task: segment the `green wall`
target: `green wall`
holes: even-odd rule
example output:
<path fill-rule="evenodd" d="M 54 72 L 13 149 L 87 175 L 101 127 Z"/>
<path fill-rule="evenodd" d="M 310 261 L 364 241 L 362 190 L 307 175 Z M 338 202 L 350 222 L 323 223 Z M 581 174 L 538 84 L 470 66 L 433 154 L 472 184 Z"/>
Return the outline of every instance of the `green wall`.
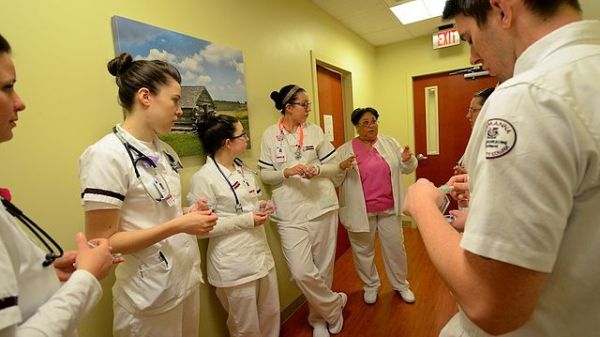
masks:
<path fill-rule="evenodd" d="M 287 83 L 297 83 L 313 93 L 313 75 L 311 54 L 352 74 L 352 99 L 354 107 L 372 105 L 382 112 L 381 132 L 394 136 L 403 144 L 413 144 L 411 76 L 467 66 L 467 55 L 464 47 L 441 51 L 431 51 L 430 38 L 417 39 L 376 49 L 322 12 L 310 0 L 248 1 L 235 0 L 175 1 L 138 0 L 116 1 L 37 0 L 12 2 L 4 1 L 0 14 L 1 32 L 12 44 L 18 79 L 16 88 L 27 104 L 27 109 L 21 112 L 14 140 L 0 145 L 0 186 L 9 186 L 18 205 L 45 228 L 68 249 L 74 249 L 73 234 L 83 229 L 83 212 L 79 202 L 77 160 L 84 149 L 108 132 L 123 117 L 117 102 L 115 81 L 106 70 L 106 62 L 114 56 L 110 18 L 117 15 L 240 49 L 244 54 L 247 92 L 253 147 L 244 160 L 254 164 L 258 158 L 261 132 L 279 117 L 267 95 Z M 112 317 L 110 288 L 114 279 L 110 277 L 103 281 L 105 296 L 80 327 L 81 337 L 110 336 Z M 226 336 L 225 315 L 211 288 L 204 284 L 201 288 L 201 330 L 203 336 Z M 282 310 L 287 307 L 301 294 L 290 280 L 274 225 L 268 225 L 268 238 L 276 261 Z M 202 163 L 201 158 L 183 158 L 185 167 L 182 177 L 185 196 L 189 179 Z M 206 242 L 200 241 L 202 253 L 206 251 Z"/>

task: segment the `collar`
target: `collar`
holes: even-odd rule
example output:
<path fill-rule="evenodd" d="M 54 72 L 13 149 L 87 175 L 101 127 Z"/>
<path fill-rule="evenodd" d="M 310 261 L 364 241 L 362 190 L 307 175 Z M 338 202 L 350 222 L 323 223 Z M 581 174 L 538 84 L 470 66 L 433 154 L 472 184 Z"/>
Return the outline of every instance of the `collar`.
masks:
<path fill-rule="evenodd" d="M 117 124 L 115 127 L 117 131 L 125 140 L 145 155 L 149 157 L 155 157 L 159 156 L 160 152 L 166 152 L 165 150 L 158 140 L 158 136 L 155 136 L 152 142 L 156 145 L 156 151 L 155 151 L 126 131 L 121 125 L 122 124 Z"/>
<path fill-rule="evenodd" d="M 600 44 L 600 21 L 594 20 L 582 20 L 565 25 L 549 33 L 531 45 L 520 55 L 515 64 L 513 77 L 545 62 L 545 60 L 557 51 L 568 45 L 587 43 L 594 41 Z"/>

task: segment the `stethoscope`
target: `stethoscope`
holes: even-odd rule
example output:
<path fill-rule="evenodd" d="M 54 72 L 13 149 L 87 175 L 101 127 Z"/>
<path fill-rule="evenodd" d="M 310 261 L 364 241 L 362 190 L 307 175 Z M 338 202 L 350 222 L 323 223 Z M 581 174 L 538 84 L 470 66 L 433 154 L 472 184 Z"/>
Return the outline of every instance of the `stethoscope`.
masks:
<path fill-rule="evenodd" d="M 213 162 L 217 169 L 225 180 L 230 188 L 234 197 L 236 203 L 235 208 L 237 214 L 243 214 L 243 208 L 238 196 L 235 190 L 235 188 L 231 183 L 225 174 L 221 169 L 214 157 L 210 156 Z M 242 168 L 246 167 L 245 168 L 252 173 L 257 174 L 256 172 L 251 170 L 244 164 L 242 160 L 236 157 L 232 162 Z M 246 182 L 242 171 L 241 175 L 245 182 L 247 186 L 249 182 Z"/>
<path fill-rule="evenodd" d="M 157 166 L 154 161 L 128 142 L 120 133 L 116 126 L 112 130 L 117 138 L 118 138 L 125 148 L 133 166 L 136 177 L 141 184 L 147 194 L 155 201 L 160 202 L 164 200 L 171 201 L 173 198 L 171 194 L 170 188 L 166 180 L 162 174 L 157 171 Z M 153 178 L 152 187 L 149 188 L 143 180 L 137 166 L 141 162 L 144 168 L 151 171 Z M 167 156 L 171 167 L 176 173 L 183 167 L 181 163 L 174 158 L 171 154 L 163 150 L 162 152 Z M 156 191 L 155 195 L 150 191 Z M 136 158 L 133 157 L 135 153 Z"/>
<path fill-rule="evenodd" d="M 0 200 L 9 214 L 10 214 L 16 218 L 28 228 L 46 248 L 48 252 L 45 256 L 42 266 L 47 267 L 51 265 L 56 259 L 63 256 L 63 250 L 61 246 L 48 234 L 32 220 L 25 215 L 22 211 L 9 201 L 3 197 L 0 196 Z M 47 239 L 58 250 L 57 254 L 54 250 L 46 240 Z"/>

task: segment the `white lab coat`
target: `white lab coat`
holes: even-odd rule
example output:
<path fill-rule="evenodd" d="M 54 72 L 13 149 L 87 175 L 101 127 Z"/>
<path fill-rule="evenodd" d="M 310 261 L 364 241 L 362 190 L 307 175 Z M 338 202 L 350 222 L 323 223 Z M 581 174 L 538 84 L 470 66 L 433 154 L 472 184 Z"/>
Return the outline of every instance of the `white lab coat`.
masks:
<path fill-rule="evenodd" d="M 235 165 L 236 169 L 231 171 L 208 156 L 206 164 L 192 176 L 188 202 L 193 205 L 201 198 L 206 198 L 208 204 L 212 207 L 219 217 L 213 230 L 206 235 L 209 239 L 207 254 L 207 271 L 209 283 L 217 288 L 217 294 L 220 301 L 229 314 L 227 323 L 231 336 L 252 336 L 275 337 L 279 335 L 280 311 L 274 261 L 267 241 L 264 226 L 254 227 L 253 212 L 257 210 L 260 191 L 253 174 L 241 166 Z M 238 215 L 236 209 L 236 196 L 242 209 Z"/>
<path fill-rule="evenodd" d="M 73 273 L 68 281 L 61 286 L 53 266 L 43 267 L 45 253 L 20 229 L 17 221 L 0 204 L 0 337 L 24 336 L 31 337 L 73 337 L 78 335 L 76 329 L 82 317 L 87 314 L 102 296 L 102 289 L 97 279 L 87 271 L 79 270 Z"/>
<path fill-rule="evenodd" d="M 363 189 L 359 171 L 357 164 L 351 168 L 344 171 L 334 179 L 336 185 L 340 185 L 340 209 L 339 211 L 340 221 L 346 228 L 349 232 L 369 232 L 369 223 Z M 401 153 L 402 149 L 395 139 L 391 137 L 383 135 L 379 135 L 376 143 L 373 145 L 388 164 L 391 172 L 391 180 L 394 202 L 394 215 L 398 216 L 401 212 L 404 198 L 404 193 L 402 185 L 402 174 L 407 174 L 413 172 L 416 168 L 418 164 L 416 159 L 413 155 L 408 162 L 403 162 L 401 158 Z M 354 154 L 352 147 L 352 141 L 350 140 L 337 149 L 341 161 Z"/>
<path fill-rule="evenodd" d="M 131 159 L 121 141 L 111 132 L 86 150 L 80 158 L 80 175 L 82 199 L 86 211 L 105 208 L 120 208 L 119 231 L 126 231 L 144 229 L 173 219 L 182 215 L 180 178 L 178 173 L 172 167 L 178 159 L 177 155 L 171 147 L 157 138 L 154 141 L 157 151 L 151 149 L 117 125 L 118 132 L 133 146 L 146 155 L 158 158 L 157 171 L 165 178 L 174 201 L 174 206 L 169 206 L 166 201 L 155 202 L 145 191 L 142 185 L 136 177 Z M 184 299 L 195 291 L 201 281 L 200 256 L 196 238 L 191 235 L 180 233 L 138 251 L 125 255 L 125 262 L 118 265 L 116 269 L 116 280 L 113 289 L 114 310 L 125 310 L 133 315 L 157 315 L 169 311 L 182 303 Z M 166 324 L 159 319 L 155 319 L 157 325 Z"/>
<path fill-rule="evenodd" d="M 529 46 L 519 57 L 515 65 L 514 77 L 500 84 L 485 104 L 482 118 L 478 118 L 465 155 L 471 193 L 469 214 L 460 245 L 464 249 L 481 256 L 549 274 L 534 310 L 526 323 L 506 336 L 597 336 L 600 329 L 600 270 L 597 266 L 600 253 L 600 118 L 600 21 L 582 21 L 563 26 Z M 442 331 L 441 336 L 488 336 L 460 311 Z"/>

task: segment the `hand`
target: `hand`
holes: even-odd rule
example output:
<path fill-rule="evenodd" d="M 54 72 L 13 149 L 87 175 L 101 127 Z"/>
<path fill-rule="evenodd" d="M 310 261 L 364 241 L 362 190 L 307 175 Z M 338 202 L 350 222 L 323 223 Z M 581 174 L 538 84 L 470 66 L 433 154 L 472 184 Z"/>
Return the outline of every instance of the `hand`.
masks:
<path fill-rule="evenodd" d="M 214 227 L 218 218 L 218 216 L 209 209 L 207 210 L 199 210 L 190 212 L 186 214 L 181 217 L 183 221 L 183 227 L 181 230 L 181 232 L 193 235 L 204 235 L 210 232 Z"/>
<path fill-rule="evenodd" d="M 427 204 L 434 205 L 436 209 L 443 201 L 445 195 L 432 184 L 429 180 L 420 177 L 417 182 L 409 187 L 404 201 L 403 212 L 406 214 L 413 216 Z"/>
<path fill-rule="evenodd" d="M 452 186 L 455 188 L 450 194 L 458 203 L 460 207 L 466 208 L 469 204 L 469 197 L 468 174 L 463 174 L 459 175 L 452 176 L 449 180 L 445 185 Z"/>
<path fill-rule="evenodd" d="M 466 169 L 462 166 L 461 165 L 457 165 L 453 167 L 453 174 L 456 175 L 460 175 L 465 174 L 467 173 Z"/>
<path fill-rule="evenodd" d="M 272 214 L 275 210 L 275 206 L 273 202 L 270 200 L 260 200 L 259 203 L 259 208 L 257 213 L 268 215 Z"/>
<path fill-rule="evenodd" d="M 301 164 L 298 164 L 294 166 L 293 167 L 284 169 L 283 173 L 285 178 L 288 178 L 292 176 L 298 175 L 303 177 L 308 169 L 305 165 Z"/>
<path fill-rule="evenodd" d="M 264 224 L 265 223 L 268 216 L 266 213 L 257 212 L 253 212 L 254 227 L 257 227 Z"/>
<path fill-rule="evenodd" d="M 465 225 L 467 218 L 467 212 L 462 211 L 458 210 L 452 210 L 448 212 L 454 217 L 454 221 L 450 223 L 458 232 L 463 232 L 465 227 Z"/>
<path fill-rule="evenodd" d="M 113 256 L 111 254 L 112 247 L 109 246 L 107 239 L 99 238 L 90 241 L 96 245 L 95 249 L 88 246 L 88 241 L 83 233 L 78 233 L 75 238 L 79 251 L 77 255 L 75 264 L 77 269 L 85 270 L 89 272 L 99 280 L 100 280 L 107 276 L 114 262 L 115 264 L 124 261 L 122 257 L 117 258 L 113 260 Z"/>
<path fill-rule="evenodd" d="M 75 263 L 78 253 L 77 251 L 65 251 L 63 256 L 55 260 L 53 264 L 56 273 L 58 278 L 61 282 L 66 282 L 70 277 L 72 273 L 76 270 Z"/>
<path fill-rule="evenodd" d="M 340 169 L 345 170 L 352 168 L 355 162 L 356 155 L 350 155 L 347 159 L 341 162 L 340 161 L 339 167 Z"/>
<path fill-rule="evenodd" d="M 211 209 L 208 204 L 208 202 L 206 198 L 202 197 L 196 203 L 192 205 L 187 209 L 185 213 L 187 213 L 197 211 L 211 210 Z"/>
<path fill-rule="evenodd" d="M 304 175 L 303 174 L 303 178 L 307 179 L 311 179 L 319 175 L 320 171 L 320 169 L 318 166 L 314 165 L 309 165 L 311 166 L 308 166 L 306 171 Z"/>
<path fill-rule="evenodd" d="M 405 146 L 402 151 L 401 154 L 401 159 L 402 161 L 406 161 L 410 160 L 413 155 L 413 154 L 408 146 Z"/>

